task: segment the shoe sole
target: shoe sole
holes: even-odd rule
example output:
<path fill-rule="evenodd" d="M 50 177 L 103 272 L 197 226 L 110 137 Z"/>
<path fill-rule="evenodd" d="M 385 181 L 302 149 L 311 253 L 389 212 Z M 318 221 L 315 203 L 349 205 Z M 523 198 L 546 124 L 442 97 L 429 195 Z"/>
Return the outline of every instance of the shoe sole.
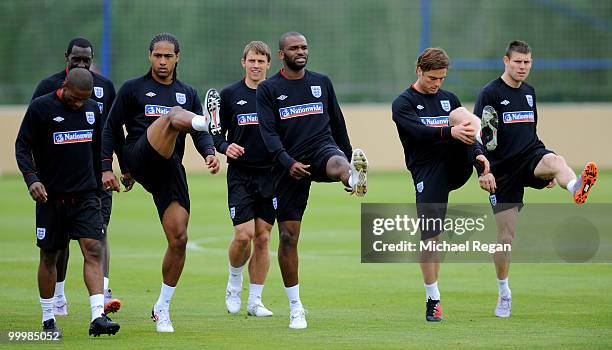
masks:
<path fill-rule="evenodd" d="M 121 306 L 121 301 L 118 299 L 112 299 L 104 305 L 104 313 L 108 315 L 110 313 L 114 313 L 120 310 Z"/>
<path fill-rule="evenodd" d="M 306 329 L 307 327 L 308 326 L 300 327 L 293 327 L 289 326 L 290 329 Z"/>
<path fill-rule="evenodd" d="M 247 316 L 258 317 L 269 317 L 273 316 L 273 313 L 272 313 L 268 315 L 257 315 L 254 313 L 249 312 L 251 311 L 247 311 Z"/>
<path fill-rule="evenodd" d="M 597 165 L 593 162 L 588 162 L 585 166 L 582 172 L 581 177 L 581 186 L 578 191 L 574 194 L 574 202 L 577 204 L 583 204 L 586 200 L 590 191 L 596 182 L 598 174 L 598 169 Z"/>
<path fill-rule="evenodd" d="M 155 330 L 159 333 L 173 333 L 175 332 L 173 328 L 172 330 Z"/>
<path fill-rule="evenodd" d="M 220 95 L 216 89 L 209 89 L 205 96 L 205 101 L 204 105 L 210 117 L 209 129 L 211 134 L 215 135 L 220 134 L 219 106 L 220 102 Z"/>
<path fill-rule="evenodd" d="M 359 174 L 358 182 L 356 186 L 355 194 L 360 197 L 364 196 L 367 192 L 367 179 L 368 161 L 363 150 L 359 149 L 355 149 L 352 154 L 352 159 L 351 163 L 358 172 Z"/>
<path fill-rule="evenodd" d="M 110 326 L 106 328 L 102 329 L 101 329 L 97 327 L 94 329 L 90 329 L 89 331 L 89 335 L 93 335 L 94 337 L 98 337 L 102 334 L 114 335 L 119 331 L 120 327 L 120 325 L 116 325 L 114 326 Z"/>
<path fill-rule="evenodd" d="M 484 106 L 482 114 L 482 125 L 481 129 L 488 128 L 492 131 L 492 139 L 486 143 L 485 147 L 489 151 L 494 151 L 497 146 L 497 135 L 498 121 L 498 117 L 497 113 L 493 107 L 489 106 Z"/>

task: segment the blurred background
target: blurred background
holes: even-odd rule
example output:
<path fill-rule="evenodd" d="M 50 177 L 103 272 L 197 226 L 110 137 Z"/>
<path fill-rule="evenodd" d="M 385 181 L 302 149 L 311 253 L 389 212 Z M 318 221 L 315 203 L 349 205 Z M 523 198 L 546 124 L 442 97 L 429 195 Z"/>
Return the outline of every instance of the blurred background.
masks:
<path fill-rule="evenodd" d="M 110 78 L 118 89 L 126 79 L 142 75 L 148 70 L 148 46 L 152 37 L 159 32 L 171 32 L 178 37 L 182 48 L 177 78 L 198 88 L 200 96 L 210 87 L 222 88 L 245 75 L 240 62 L 243 47 L 251 40 L 263 40 L 269 44 L 273 53 L 272 75 L 281 67 L 275 54 L 280 34 L 292 30 L 304 33 L 308 40 L 310 55 L 308 68 L 330 75 L 345 115 L 353 143 L 373 153 L 373 165 L 388 169 L 404 169 L 401 147 L 390 114 L 390 102 L 415 80 L 414 62 L 424 47 L 435 46 L 444 48 L 451 57 L 451 68 L 443 88 L 453 91 L 469 109 L 480 89 L 503 72 L 502 57 L 509 42 L 518 38 L 532 45 L 534 62 L 528 82 L 536 88 L 540 112 L 539 136 L 553 149 L 565 155 L 573 166 L 581 166 L 586 154 L 612 168 L 612 158 L 606 150 L 611 146 L 606 130 L 612 111 L 612 74 L 612 1 L 592 0 L 312 0 L 305 1 L 277 0 L 4 0 L 0 2 L 0 48 L 0 117 L 4 121 L 6 137 L 0 136 L 0 172 L 16 172 L 13 145 L 17 128 L 36 85 L 40 80 L 64 68 L 67 43 L 75 36 L 85 36 L 94 44 L 94 69 Z M 588 137 L 578 147 L 575 143 L 574 130 L 579 126 L 588 130 Z M 201 170 L 201 163 L 198 158 L 194 164 Z"/>
<path fill-rule="evenodd" d="M 251 40 L 264 40 L 276 52 L 279 35 L 292 29 L 304 33 L 310 46 L 309 68 L 330 75 L 341 102 L 389 102 L 414 79 L 414 61 L 423 47 L 438 46 L 446 49 L 452 60 L 451 71 L 445 84 L 446 88 L 456 93 L 462 101 L 474 101 L 479 89 L 488 81 L 500 75 L 502 57 L 509 40 L 526 40 L 533 48 L 534 72 L 529 80 L 537 89 L 539 101 L 609 101 L 612 93 L 612 1 L 592 0 L 320 0 L 171 0 L 5 0 L 0 3 L 0 45 L 3 49 L 0 63 L 0 104 L 27 104 L 38 81 L 62 68 L 65 64 L 63 54 L 70 39 L 79 35 L 90 39 L 94 46 L 96 67 L 119 87 L 126 79 L 145 73 L 148 67 L 147 55 L 149 42 L 155 34 L 166 31 L 175 34 L 180 41 L 182 58 L 179 67 L 179 78 L 203 91 L 212 86 L 220 88 L 239 78 L 243 73 L 239 63 L 242 47 Z M 281 67 L 274 58 L 273 71 Z"/>

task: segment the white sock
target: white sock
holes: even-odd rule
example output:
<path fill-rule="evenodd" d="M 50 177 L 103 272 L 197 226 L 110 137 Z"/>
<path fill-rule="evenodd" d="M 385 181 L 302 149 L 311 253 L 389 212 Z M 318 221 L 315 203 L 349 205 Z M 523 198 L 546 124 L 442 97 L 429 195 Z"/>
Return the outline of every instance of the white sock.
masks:
<path fill-rule="evenodd" d="M 103 305 L 104 301 L 104 295 L 102 294 L 96 294 L 89 297 L 90 301 L 91 311 L 92 318 L 91 319 L 92 321 L 97 318 L 102 316 L 104 309 Z"/>
<path fill-rule="evenodd" d="M 199 131 L 204 131 L 208 132 L 209 130 L 209 120 L 205 116 L 195 115 L 191 121 L 192 126 L 194 130 Z"/>
<path fill-rule="evenodd" d="M 437 281 L 431 284 L 424 284 L 426 291 L 426 299 L 439 300 L 440 300 L 440 293 L 438 288 Z"/>
<path fill-rule="evenodd" d="M 573 195 L 575 192 L 575 188 L 574 188 L 578 183 L 577 179 L 575 178 L 568 182 L 567 187 L 566 189 Z"/>
<path fill-rule="evenodd" d="M 499 296 L 510 297 L 511 297 L 511 292 L 509 288 L 509 285 L 508 278 L 502 280 L 498 279 L 497 281 L 499 290 Z"/>
<path fill-rule="evenodd" d="M 43 322 L 50 319 L 55 319 L 54 314 L 53 308 L 55 297 L 53 297 L 48 299 L 40 298 L 40 302 L 42 310 L 42 322 Z"/>
<path fill-rule="evenodd" d="M 65 299 L 64 290 L 64 285 L 65 281 L 61 281 L 63 282 L 56 282 L 55 287 L 54 296 L 57 300 L 61 299 Z"/>
<path fill-rule="evenodd" d="M 248 301 L 249 305 L 261 302 L 261 298 L 264 286 L 263 284 L 249 284 L 249 296 Z"/>
<path fill-rule="evenodd" d="M 109 288 L 109 279 L 108 277 L 104 277 L 103 287 L 104 291 L 108 290 Z"/>
<path fill-rule="evenodd" d="M 285 287 L 285 290 L 288 297 L 289 301 L 290 310 L 292 311 L 295 309 L 299 309 L 303 308 L 299 295 L 299 284 L 296 285 L 292 287 Z"/>
<path fill-rule="evenodd" d="M 242 273 L 245 265 L 244 265 L 240 267 L 232 267 L 230 263 L 229 266 L 229 276 L 228 280 L 227 289 L 230 289 L 236 291 L 240 291 L 242 288 L 243 277 L 243 273 Z"/>
<path fill-rule="evenodd" d="M 177 287 L 173 287 L 163 284 L 165 283 L 162 283 L 159 297 L 155 305 L 155 309 L 158 310 L 169 310 L 170 303 L 174 292 L 176 288 Z"/>

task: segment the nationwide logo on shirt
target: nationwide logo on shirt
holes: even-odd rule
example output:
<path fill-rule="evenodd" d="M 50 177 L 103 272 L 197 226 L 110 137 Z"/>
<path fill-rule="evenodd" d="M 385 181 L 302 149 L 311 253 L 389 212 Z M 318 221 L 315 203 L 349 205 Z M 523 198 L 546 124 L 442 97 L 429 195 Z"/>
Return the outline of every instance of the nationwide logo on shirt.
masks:
<path fill-rule="evenodd" d="M 145 116 L 153 116 L 157 117 L 162 116 L 166 114 L 170 111 L 171 107 L 164 106 L 158 105 L 145 105 Z"/>
<path fill-rule="evenodd" d="M 53 133 L 53 138 L 54 144 L 65 144 L 85 142 L 91 142 L 93 137 L 93 128 L 88 130 L 81 130 L 73 131 L 57 132 Z"/>
<path fill-rule="evenodd" d="M 535 120 L 533 111 L 516 111 L 514 112 L 504 112 L 502 116 L 503 120 L 503 122 L 507 124 L 514 123 L 526 123 L 524 122 L 533 123 Z"/>
<path fill-rule="evenodd" d="M 281 108 L 280 107 L 279 112 L 280 118 L 284 120 L 308 115 L 319 114 L 323 114 L 324 110 L 323 109 L 323 105 L 320 101 L 316 103 L 311 103 Z"/>
<path fill-rule="evenodd" d="M 449 126 L 449 117 L 447 116 L 438 116 L 436 117 L 420 117 L 421 122 L 425 125 L 431 127 L 442 127 Z"/>
<path fill-rule="evenodd" d="M 239 126 L 250 125 L 257 125 L 258 123 L 258 118 L 257 113 L 250 113 L 246 114 L 241 114 L 237 115 L 237 121 Z"/>

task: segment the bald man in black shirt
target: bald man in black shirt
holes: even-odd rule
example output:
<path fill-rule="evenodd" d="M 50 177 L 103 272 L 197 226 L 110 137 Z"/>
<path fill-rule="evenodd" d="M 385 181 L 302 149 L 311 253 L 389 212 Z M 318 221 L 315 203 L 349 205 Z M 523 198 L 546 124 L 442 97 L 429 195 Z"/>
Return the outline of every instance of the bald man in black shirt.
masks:
<path fill-rule="evenodd" d="M 70 69 L 79 68 L 90 70 L 94 58 L 94 50 L 92 44 L 86 38 L 76 37 L 69 42 L 65 55 L 67 65 L 65 69 L 50 76 L 40 81 L 33 95 L 32 100 L 61 88 Z M 112 206 L 112 192 L 105 191 L 100 187 L 97 192 L 101 200 L 102 215 L 105 234 L 102 240 L 104 252 L 103 266 L 104 272 L 105 313 L 118 311 L 121 305 L 120 300 L 112 298 L 112 293 L 109 287 L 110 255 L 110 248 L 107 242 L 107 229 L 110 221 Z M 106 77 L 91 71 L 94 83 L 93 94 L 89 97 L 96 102 L 101 114 L 100 126 L 104 126 L 110 109 L 115 97 L 115 89 L 113 83 Z M 65 281 L 69 252 L 69 247 L 59 252 L 57 267 L 57 281 L 54 294 L 55 299 L 54 312 L 56 316 L 68 316 L 68 304 L 65 292 Z"/>
<path fill-rule="evenodd" d="M 347 190 L 359 196 L 365 195 L 367 188 L 367 160 L 363 151 L 359 149 L 352 150 L 343 116 L 330 80 L 327 76 L 305 69 L 308 58 L 308 48 L 305 36 L 296 32 L 287 32 L 280 37 L 278 55 L 284 64 L 280 72 L 262 82 L 257 89 L 257 110 L 262 137 L 274 160 L 275 204 L 280 236 L 278 257 L 285 287 L 290 303 L 290 328 L 302 329 L 307 327 L 304 308 L 299 297 L 298 264 L 297 246 L 299 237 L 302 217 L 307 204 L 311 182 L 342 182 Z"/>
<path fill-rule="evenodd" d="M 43 317 L 43 330 L 50 333 L 59 332 L 53 311 L 53 296 L 57 275 L 56 265 L 59 250 L 65 249 L 71 239 L 78 239 L 84 258 L 84 279 L 90 295 L 92 318 L 89 330 L 89 335 L 114 334 L 119 330 L 119 325 L 108 318 L 104 313 L 102 254 L 101 240 L 104 234 L 99 197 L 96 192 L 99 186 L 100 172 L 100 125 L 101 117 L 96 103 L 89 98 L 93 87 L 93 80 L 89 71 L 81 68 L 70 70 L 62 88 L 33 100 L 24 117 L 16 142 L 16 158 L 31 196 L 36 202 L 36 226 L 37 244 L 40 248 L 40 262 L 38 272 L 38 281 Z"/>

